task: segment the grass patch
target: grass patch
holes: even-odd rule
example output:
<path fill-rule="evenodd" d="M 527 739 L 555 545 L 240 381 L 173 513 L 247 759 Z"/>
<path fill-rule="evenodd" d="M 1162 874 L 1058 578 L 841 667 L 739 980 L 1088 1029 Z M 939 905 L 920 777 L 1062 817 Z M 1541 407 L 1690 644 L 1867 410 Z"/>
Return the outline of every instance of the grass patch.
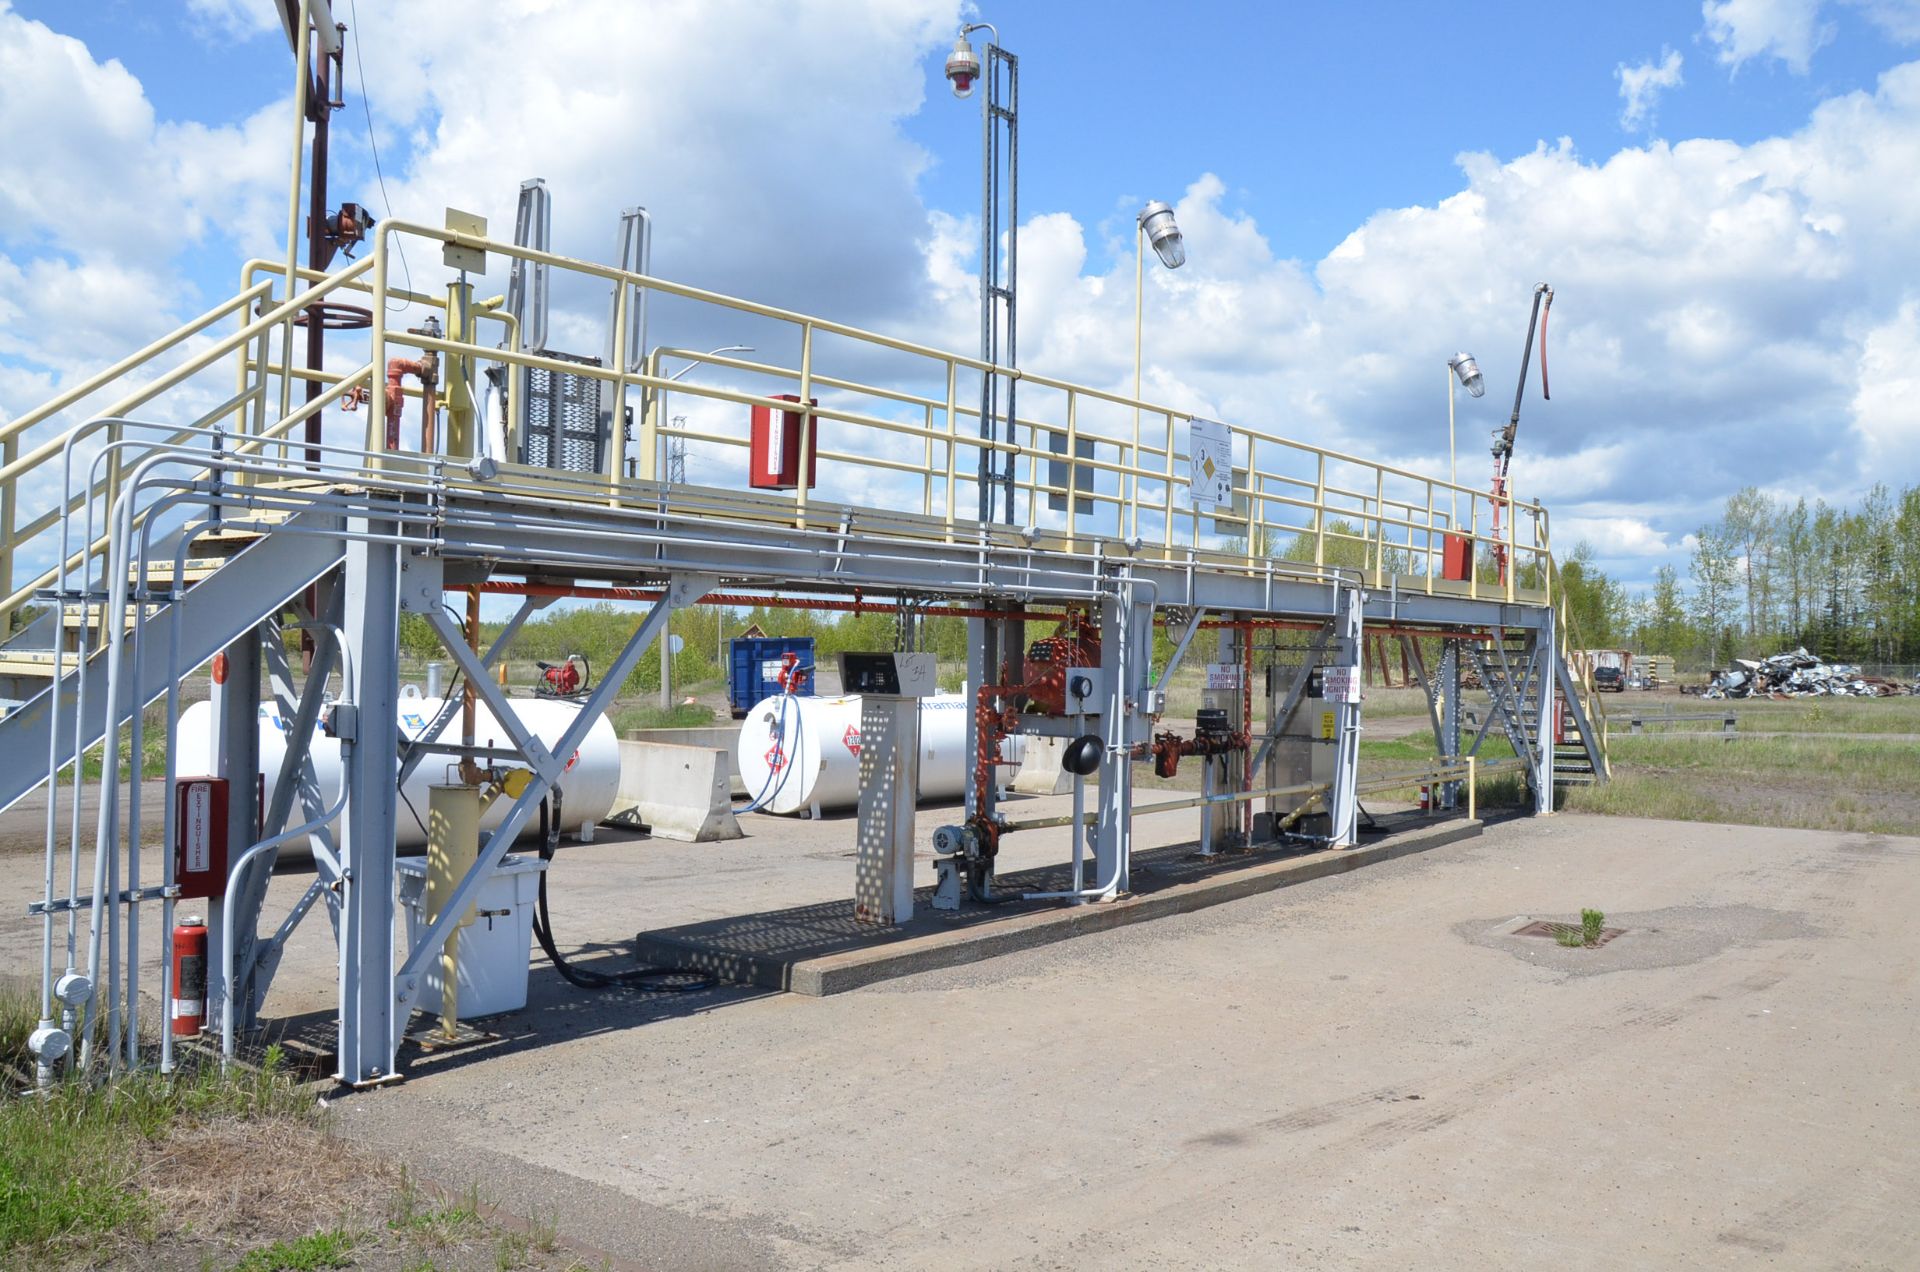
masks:
<path fill-rule="evenodd" d="M 1612 781 L 1604 786 L 1573 788 L 1565 792 L 1564 808 L 1602 814 L 1720 823 L 1751 824 L 1864 833 L 1920 834 L 1920 744 L 1900 739 L 1800 737 L 1735 737 L 1660 735 L 1624 736 L 1616 733 L 1611 741 Z M 1833 704 L 1853 708 L 1887 705 L 1890 700 Z"/>
<path fill-rule="evenodd" d="M 271 1048 L 261 1069 L 223 1074 L 213 1065 L 167 1077 L 140 1073 L 105 1087 L 69 1080 L 43 1095 L 14 1095 L 0 1103 L 0 1261 L 23 1260 L 11 1266 L 36 1266 L 85 1255 L 104 1238 L 149 1237 L 159 1213 L 151 1197 L 135 1185 L 144 1160 L 159 1143 L 175 1132 L 228 1120 L 310 1120 L 312 1103 L 284 1072 L 277 1050 Z"/>
<path fill-rule="evenodd" d="M 316 1272 L 353 1266 L 351 1255 L 357 1241 L 356 1235 L 344 1229 L 334 1229 L 287 1240 L 282 1240 L 250 1252 L 234 1265 L 233 1272 Z"/>
<path fill-rule="evenodd" d="M 706 705 L 682 703 L 663 709 L 657 706 L 632 706 L 620 709 L 613 713 L 613 722 L 616 733 L 621 735 L 636 729 L 689 728 L 705 727 L 714 723 L 715 711 Z"/>

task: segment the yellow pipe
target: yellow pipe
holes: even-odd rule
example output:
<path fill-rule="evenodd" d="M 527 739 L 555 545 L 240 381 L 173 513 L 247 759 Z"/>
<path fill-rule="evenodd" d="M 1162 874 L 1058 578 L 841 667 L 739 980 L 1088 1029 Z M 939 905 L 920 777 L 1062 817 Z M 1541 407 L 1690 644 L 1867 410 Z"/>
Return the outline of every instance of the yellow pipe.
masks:
<path fill-rule="evenodd" d="M 429 803 L 425 919 L 430 924 L 436 921 L 450 898 L 473 865 L 478 856 L 481 791 L 476 785 L 431 785 Z M 441 952 L 440 969 L 442 992 L 441 1026 L 445 1037 L 456 1037 L 458 1014 L 458 943 L 460 929 L 473 923 L 475 907 L 469 906 L 449 933 Z"/>

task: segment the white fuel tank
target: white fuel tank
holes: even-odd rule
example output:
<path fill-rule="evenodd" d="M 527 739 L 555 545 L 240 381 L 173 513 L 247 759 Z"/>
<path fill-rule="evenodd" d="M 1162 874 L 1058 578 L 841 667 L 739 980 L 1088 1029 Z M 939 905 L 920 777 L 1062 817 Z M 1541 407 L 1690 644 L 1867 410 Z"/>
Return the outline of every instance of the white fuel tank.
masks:
<path fill-rule="evenodd" d="M 795 813 L 817 805 L 823 810 L 856 807 L 859 799 L 860 696 L 818 697 L 775 695 L 754 706 L 742 721 L 737 747 L 737 764 L 748 798 L 766 812 Z M 965 747 L 968 698 L 951 694 L 926 697 L 919 702 L 919 799 L 948 800 L 961 796 L 970 782 L 970 766 Z M 1003 741 L 1002 758 L 1016 762 L 1021 758 L 1024 739 L 1014 736 Z M 996 784 L 1005 785 L 1011 776 L 1011 767 L 996 772 Z"/>
<path fill-rule="evenodd" d="M 562 781 L 562 833 L 577 835 L 581 827 L 595 825 L 610 812 L 620 784 L 620 755 L 615 731 L 603 715 L 571 758 Z M 456 758 L 435 755 L 422 758 L 402 789 L 396 820 L 396 847 L 413 848 L 425 846 L 429 786 L 448 782 Z M 212 771 L 216 720 L 211 702 L 199 702 L 182 711 L 178 726 L 176 772 L 188 777 Z M 547 746 L 554 747 L 581 710 L 575 703 L 555 699 L 519 698 L 512 701 L 519 718 Z M 271 803 L 291 723 L 272 702 L 258 707 L 260 767 Z M 339 741 L 316 731 L 310 745 L 321 799 L 329 806 L 340 797 L 342 779 Z M 399 732 L 410 740 L 423 731 L 441 709 L 443 699 L 423 697 L 409 685 L 403 691 L 398 710 Z M 508 735 L 482 701 L 476 705 L 475 741 L 482 746 L 510 747 Z M 489 831 L 501 822 L 513 801 L 501 796 L 482 814 L 481 829 Z M 438 737 L 441 742 L 454 743 L 462 736 L 458 712 Z M 305 820 L 296 802 L 287 822 L 272 832 Z M 523 835 L 538 833 L 538 816 L 530 819 Z"/>

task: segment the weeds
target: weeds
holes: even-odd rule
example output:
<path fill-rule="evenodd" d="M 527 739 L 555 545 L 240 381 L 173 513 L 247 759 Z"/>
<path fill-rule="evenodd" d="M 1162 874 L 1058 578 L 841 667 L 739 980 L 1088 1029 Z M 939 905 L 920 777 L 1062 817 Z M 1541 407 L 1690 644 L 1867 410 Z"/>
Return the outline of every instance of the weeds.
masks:
<path fill-rule="evenodd" d="M 1581 933 L 1585 944 L 1594 945 L 1600 940 L 1604 925 L 1604 912 L 1589 908 L 1581 910 Z"/>
<path fill-rule="evenodd" d="M 351 1253 L 357 1243 L 356 1235 L 344 1229 L 332 1229 L 289 1240 L 277 1241 L 270 1245 L 250 1252 L 234 1266 L 234 1272 L 319 1272 L 324 1269 L 346 1268 L 352 1265 Z"/>

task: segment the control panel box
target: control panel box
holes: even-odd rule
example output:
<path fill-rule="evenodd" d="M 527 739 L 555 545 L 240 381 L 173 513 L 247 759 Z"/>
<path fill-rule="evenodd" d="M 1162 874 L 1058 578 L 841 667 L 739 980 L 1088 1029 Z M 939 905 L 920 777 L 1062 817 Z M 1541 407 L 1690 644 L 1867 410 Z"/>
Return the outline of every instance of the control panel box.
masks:
<path fill-rule="evenodd" d="M 845 652 L 839 655 L 842 692 L 849 695 L 868 694 L 917 698 L 931 697 L 937 693 L 936 658 L 928 653 L 872 652 Z"/>

